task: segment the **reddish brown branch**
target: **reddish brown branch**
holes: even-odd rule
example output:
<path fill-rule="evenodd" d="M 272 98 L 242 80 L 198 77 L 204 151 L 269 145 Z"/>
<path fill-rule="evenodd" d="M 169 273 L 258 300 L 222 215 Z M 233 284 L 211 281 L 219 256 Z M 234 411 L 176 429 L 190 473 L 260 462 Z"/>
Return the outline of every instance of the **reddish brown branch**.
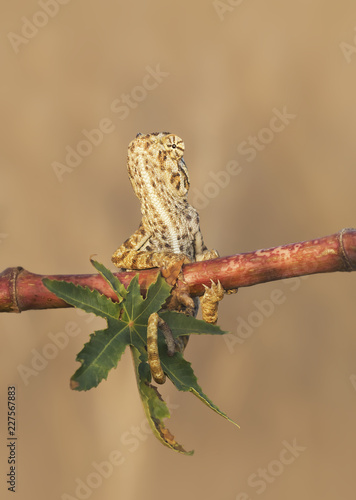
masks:
<path fill-rule="evenodd" d="M 214 260 L 195 263 L 183 266 L 184 278 L 189 286 L 192 295 L 200 295 L 204 292 L 203 285 L 209 285 L 211 280 L 215 281 L 219 280 L 225 289 L 232 289 L 287 278 L 319 273 L 326 273 L 338 271 L 356 271 L 356 229 L 344 229 L 338 233 L 318 239 L 247 253 L 220 258 Z M 107 282 L 99 274 L 85 275 L 59 275 L 47 276 L 30 273 L 22 268 L 7 268 L 0 276 L 0 312 L 20 312 L 25 310 L 70 307 L 66 303 L 47 290 L 41 281 L 45 277 L 52 279 L 69 281 L 97 290 L 115 300 L 115 296 Z M 157 269 L 140 271 L 140 284 L 143 293 L 156 276 Z M 135 272 L 115 273 L 122 283 L 127 286 Z"/>

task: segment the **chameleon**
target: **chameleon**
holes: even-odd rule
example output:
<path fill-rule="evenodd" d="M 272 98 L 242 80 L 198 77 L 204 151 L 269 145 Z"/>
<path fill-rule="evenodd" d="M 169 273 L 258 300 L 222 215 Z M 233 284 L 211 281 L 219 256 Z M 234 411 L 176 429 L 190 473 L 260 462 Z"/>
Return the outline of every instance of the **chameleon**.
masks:
<path fill-rule="evenodd" d="M 176 135 L 168 132 L 156 132 L 145 135 L 141 133 L 129 144 L 127 162 L 128 174 L 134 191 L 141 204 L 142 219 L 139 228 L 112 254 L 112 260 L 115 266 L 128 270 L 139 270 L 158 267 L 164 276 L 168 276 L 173 284 L 178 279 L 182 279 L 181 269 L 183 264 L 217 258 L 219 254 L 215 249 L 209 250 L 205 246 L 199 223 L 198 211 L 186 201 L 190 185 L 188 170 L 183 157 L 185 146 L 183 140 Z M 163 332 L 166 341 L 168 354 L 172 356 L 176 350 L 182 351 L 185 347 L 188 336 L 173 339 L 170 329 L 156 312 L 149 317 L 147 331 L 147 345 L 148 361 L 153 379 L 158 383 L 163 384 L 166 378 L 160 363 L 157 343 L 158 327 Z M 200 299 L 203 321 L 215 324 L 218 316 L 218 304 L 223 298 L 225 291 L 219 281 L 206 288 L 204 294 Z M 167 308 L 196 316 L 198 309 L 198 301 L 190 297 L 189 288 L 179 290 L 173 289 L 173 297 Z"/>

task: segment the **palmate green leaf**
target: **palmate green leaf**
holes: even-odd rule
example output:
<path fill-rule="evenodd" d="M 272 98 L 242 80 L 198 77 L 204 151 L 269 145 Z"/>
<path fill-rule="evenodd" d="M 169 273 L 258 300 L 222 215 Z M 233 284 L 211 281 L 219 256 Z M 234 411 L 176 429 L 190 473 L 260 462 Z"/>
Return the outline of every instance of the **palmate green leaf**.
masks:
<path fill-rule="evenodd" d="M 147 327 L 148 318 L 153 312 L 157 312 L 162 306 L 170 294 L 171 287 L 158 272 L 157 275 L 156 281 L 149 286 L 145 299 L 141 296 L 138 281 L 138 274 L 132 279 L 128 287 L 127 291 L 130 292 L 126 298 L 125 303 L 123 307 L 124 311 L 123 317 L 125 317 L 129 320 L 135 320 L 136 325 L 143 325 Z"/>
<path fill-rule="evenodd" d="M 138 274 L 133 278 L 127 290 L 129 292 L 123 304 L 123 312 L 122 319 L 130 325 L 130 344 L 136 347 L 142 353 L 146 353 L 145 349 L 147 342 L 147 325 L 149 316 L 153 313 L 159 311 L 169 295 L 171 288 L 162 277 L 158 274 L 155 282 L 149 286 L 145 299 L 140 295 L 140 291 L 138 283 Z"/>
<path fill-rule="evenodd" d="M 158 392 L 157 388 L 150 383 L 151 377 L 150 371 L 144 356 L 134 347 L 132 345 L 131 350 L 134 363 L 137 382 L 139 392 L 147 419 L 156 438 L 163 444 L 173 450 L 190 456 L 194 452 L 192 451 L 187 452 L 175 439 L 168 429 L 164 425 L 163 419 L 171 417 L 167 406 Z"/>
<path fill-rule="evenodd" d="M 48 289 L 70 304 L 85 311 L 106 319 L 108 328 L 94 332 L 76 358 L 82 364 L 71 379 L 71 388 L 78 390 L 88 390 L 96 386 L 107 377 L 110 370 L 116 367 L 127 345 L 130 345 L 134 362 L 138 388 L 146 416 L 155 435 L 164 445 L 175 451 L 186 454 L 192 454 L 184 449 L 165 426 L 162 420 L 170 416 L 168 408 L 154 385 L 151 384 L 151 375 L 147 360 L 147 325 L 149 316 L 158 310 L 162 319 L 168 324 L 175 338 L 185 335 L 198 334 L 222 335 L 226 333 L 218 327 L 174 311 L 160 310 L 170 293 L 171 288 L 158 273 L 157 279 L 147 290 L 146 299 L 141 296 L 137 273 L 133 278 L 126 290 L 122 284 L 112 273 L 101 264 L 95 261 L 91 261 L 95 268 L 109 284 L 117 296 L 119 301 L 115 302 L 97 291 L 68 282 L 44 279 L 43 282 Z M 159 332 L 158 340 L 160 357 L 163 370 L 179 391 L 191 392 L 215 412 L 234 423 L 225 413 L 221 411 L 203 392 L 189 362 L 184 359 L 182 354 L 177 352 L 172 358 L 167 355 L 167 349 L 162 332 Z"/>
<path fill-rule="evenodd" d="M 134 276 L 126 290 L 116 277 L 102 265 L 94 261 L 93 265 L 108 282 L 117 294 L 121 303 L 114 302 L 97 291 L 68 282 L 43 279 L 44 283 L 50 290 L 70 304 L 106 319 L 108 324 L 107 328 L 93 333 L 76 358 L 82 365 L 71 378 L 71 388 L 77 390 L 87 390 L 98 385 L 102 380 L 107 378 L 109 371 L 116 367 L 127 345 L 134 345 L 147 358 L 145 349 L 146 343 L 146 334 L 148 317 L 161 308 L 169 295 L 171 288 L 162 277 L 150 286 L 145 300 L 141 295 L 138 280 L 138 275 Z"/>

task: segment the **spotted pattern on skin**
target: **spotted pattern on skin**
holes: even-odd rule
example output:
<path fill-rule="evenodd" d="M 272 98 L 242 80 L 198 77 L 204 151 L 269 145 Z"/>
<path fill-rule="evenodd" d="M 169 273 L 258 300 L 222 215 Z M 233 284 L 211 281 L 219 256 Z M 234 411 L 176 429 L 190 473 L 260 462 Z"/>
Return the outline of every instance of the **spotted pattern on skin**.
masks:
<path fill-rule="evenodd" d="M 127 168 L 132 187 L 141 204 L 142 219 L 138 230 L 113 253 L 112 260 L 117 267 L 133 270 L 137 270 L 158 267 L 162 269 L 172 268 L 179 264 L 210 259 L 218 257 L 216 250 L 208 250 L 204 243 L 199 224 L 199 216 L 197 210 L 188 203 L 187 196 L 190 184 L 188 170 L 183 158 L 185 147 L 183 140 L 176 135 L 166 132 L 157 132 L 149 134 L 138 134 L 128 147 Z M 218 302 L 222 299 L 223 293 L 221 286 L 214 286 L 207 290 L 201 300 L 203 319 L 211 323 L 216 323 Z M 164 380 L 157 351 L 157 317 L 149 319 L 149 328 L 150 366 L 153 377 L 159 384 Z M 176 296 L 179 303 L 176 310 L 196 315 L 197 309 L 189 295 Z"/>
<path fill-rule="evenodd" d="M 187 202 L 187 195 L 189 188 L 189 177 L 188 170 L 183 158 L 185 148 L 183 140 L 174 134 L 165 133 L 140 134 L 129 144 L 127 165 L 130 180 L 135 193 L 141 204 L 142 220 L 140 230 L 133 235 L 113 254 L 113 262 L 119 267 L 131 269 L 130 257 L 126 251 L 148 252 L 171 252 L 175 254 L 184 254 L 190 261 L 194 261 L 207 250 L 200 232 L 198 211 Z M 148 262 L 145 258 L 141 264 Z M 141 265 L 136 259 L 135 264 Z"/>

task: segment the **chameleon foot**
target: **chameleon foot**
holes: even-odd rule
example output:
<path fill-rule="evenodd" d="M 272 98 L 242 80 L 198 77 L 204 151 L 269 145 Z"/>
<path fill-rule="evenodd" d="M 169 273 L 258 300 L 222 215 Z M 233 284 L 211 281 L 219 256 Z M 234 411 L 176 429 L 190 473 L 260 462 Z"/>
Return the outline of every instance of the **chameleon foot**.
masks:
<path fill-rule="evenodd" d="M 167 304 L 167 309 L 185 313 L 187 315 L 192 316 L 196 316 L 197 309 L 197 305 L 193 298 L 189 295 L 189 286 L 183 281 L 179 279 L 177 286 L 173 288 L 171 296 Z"/>
<path fill-rule="evenodd" d="M 166 376 L 163 371 L 160 360 L 158 348 L 158 326 L 160 318 L 157 313 L 152 313 L 148 319 L 147 334 L 147 346 L 148 364 L 149 364 L 152 376 L 156 383 L 162 384 L 166 381 Z"/>
<path fill-rule="evenodd" d="M 204 295 L 200 300 L 202 311 L 203 320 L 209 323 L 215 324 L 217 322 L 218 314 L 218 302 L 222 300 L 224 296 L 225 291 L 220 282 L 214 283 L 211 279 L 211 286 L 210 288 L 204 285 L 205 289 Z"/>

